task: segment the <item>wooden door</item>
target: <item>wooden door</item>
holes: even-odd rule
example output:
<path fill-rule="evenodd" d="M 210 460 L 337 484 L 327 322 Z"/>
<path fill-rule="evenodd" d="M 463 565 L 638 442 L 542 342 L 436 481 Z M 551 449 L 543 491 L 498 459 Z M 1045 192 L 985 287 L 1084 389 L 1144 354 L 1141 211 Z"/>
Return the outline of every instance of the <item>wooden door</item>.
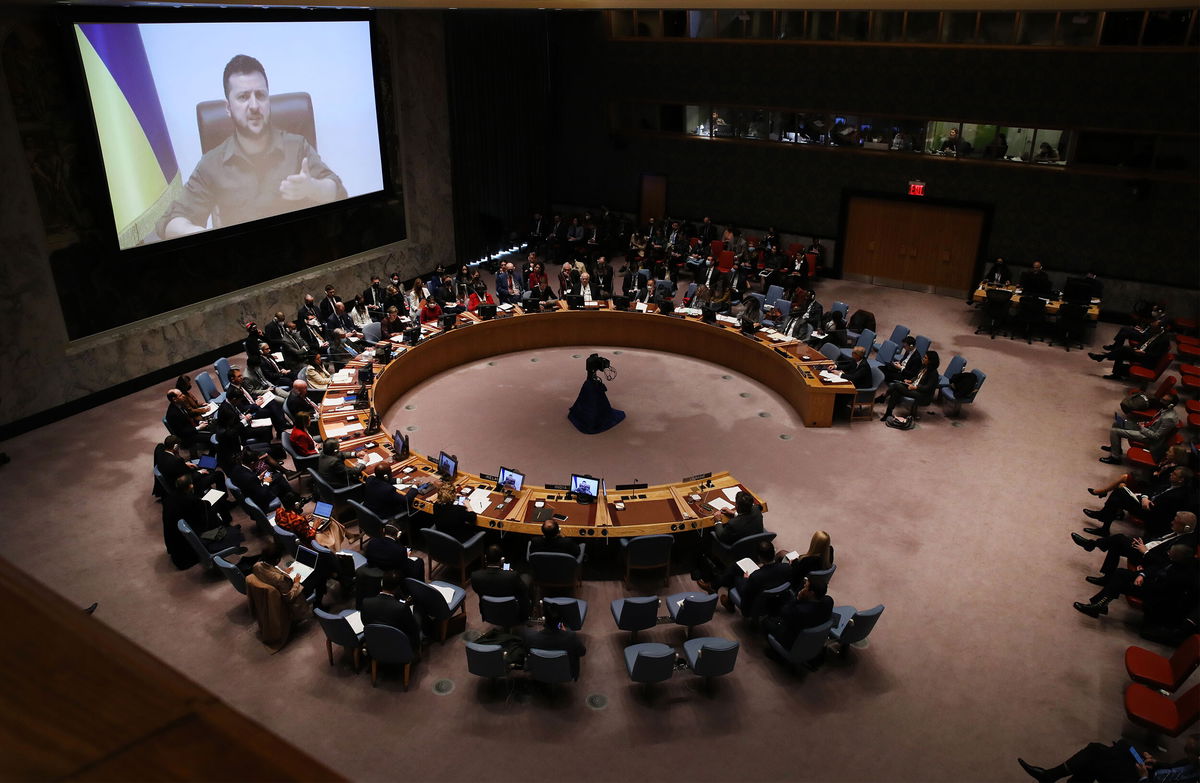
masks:
<path fill-rule="evenodd" d="M 651 217 L 660 222 L 666 215 L 666 193 L 667 181 L 665 176 L 660 175 L 642 174 L 641 179 L 641 188 L 640 225 L 645 226 Z"/>
<path fill-rule="evenodd" d="M 965 295 L 970 289 L 978 256 L 984 216 L 979 209 L 951 207 L 908 201 L 855 197 L 849 202 L 843 253 L 843 272 L 846 277 L 873 283 L 955 295 Z"/>

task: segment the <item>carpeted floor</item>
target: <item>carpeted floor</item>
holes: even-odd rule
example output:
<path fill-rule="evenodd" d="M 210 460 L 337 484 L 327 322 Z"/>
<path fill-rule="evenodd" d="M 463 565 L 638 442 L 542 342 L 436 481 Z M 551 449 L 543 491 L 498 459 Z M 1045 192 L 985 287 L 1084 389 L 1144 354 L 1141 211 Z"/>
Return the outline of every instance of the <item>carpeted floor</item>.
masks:
<path fill-rule="evenodd" d="M 805 430 L 783 400 L 753 381 L 717 366 L 653 352 L 586 347 L 513 354 L 457 369 L 416 388 L 384 418 L 386 426 L 415 426 L 413 448 L 457 452 L 464 470 L 493 472 L 500 463 L 524 471 L 532 483 L 562 482 L 572 470 L 602 475 L 610 482 L 665 482 L 702 471 L 730 470 L 769 501 L 766 524 L 788 548 L 803 548 L 816 528 L 832 534 L 839 567 L 829 590 L 838 604 L 887 607 L 867 647 L 814 673 L 794 674 L 765 657 L 759 633 L 723 611 L 699 632 L 742 642 L 736 670 L 707 693 L 685 672 L 647 694 L 629 683 L 620 654 L 629 637 L 615 630 L 607 603 L 626 592 L 617 579 L 590 579 L 577 594 L 592 605 L 583 636 L 589 648 L 578 683 L 547 691 L 519 683 L 509 692 L 468 675 L 461 637 L 428 648 L 406 694 L 394 674 L 374 688 L 338 654 L 330 667 L 319 627 L 310 622 L 275 656 L 258 641 L 243 599 L 221 578 L 173 570 L 162 549 L 160 509 L 151 497 L 150 452 L 163 432 L 164 384 L 6 442 L 12 461 L 0 474 L 11 504 L 4 530 L 7 556 L 81 606 L 100 601 L 95 617 L 152 651 L 238 708 L 354 779 L 780 780 L 899 781 L 1024 780 L 1016 755 L 1050 766 L 1089 741 L 1144 736 L 1125 722 L 1123 649 L 1137 640 L 1134 614 L 1121 602 L 1101 621 L 1083 617 L 1070 606 L 1094 592 L 1083 580 L 1101 560 L 1072 545 L 1067 534 L 1082 527 L 1087 488 L 1111 479 L 1116 470 L 1095 461 L 1123 386 L 1100 378 L 1106 370 L 1079 351 L 972 335 L 976 316 L 960 300 L 830 280 L 819 284 L 819 298 L 873 310 L 885 335 L 897 321 L 931 338 L 945 361 L 958 352 L 989 375 L 978 401 L 959 421 L 933 415 L 907 433 L 875 421 Z M 620 374 L 609 385 L 610 399 L 629 416 L 617 429 L 592 438 L 575 433 L 564 416 L 583 378 L 582 357 L 598 348 L 611 357 Z M 681 563 L 667 588 L 638 584 L 630 593 L 674 592 L 694 586 Z M 661 625 L 638 638 L 680 646 L 683 630 Z M 603 545 L 592 554 L 589 576 L 608 575 Z M 474 598 L 468 599 L 468 629 L 483 630 Z M 1114 329 L 1100 325 L 1097 345 Z"/>

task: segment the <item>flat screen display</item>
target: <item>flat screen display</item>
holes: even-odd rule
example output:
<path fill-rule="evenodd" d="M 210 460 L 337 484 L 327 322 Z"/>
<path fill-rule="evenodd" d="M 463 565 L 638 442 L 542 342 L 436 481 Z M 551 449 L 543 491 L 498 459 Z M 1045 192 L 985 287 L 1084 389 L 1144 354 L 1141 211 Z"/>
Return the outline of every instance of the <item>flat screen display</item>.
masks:
<path fill-rule="evenodd" d="M 267 218 L 383 190 L 384 178 L 380 149 L 369 20 L 163 23 L 99 22 L 73 25 L 100 145 L 119 248 L 124 249 Z"/>
<path fill-rule="evenodd" d="M 525 477 L 523 474 L 502 466 L 500 469 L 498 480 L 498 485 L 503 488 L 509 489 L 513 491 L 521 491 Z"/>
<path fill-rule="evenodd" d="M 457 459 L 453 456 L 440 451 L 438 459 L 438 472 L 447 479 L 454 479 L 457 473 Z"/>
<path fill-rule="evenodd" d="M 582 494 L 594 497 L 598 497 L 600 493 L 600 479 L 584 476 L 572 474 L 571 479 L 571 492 L 575 494 Z"/>

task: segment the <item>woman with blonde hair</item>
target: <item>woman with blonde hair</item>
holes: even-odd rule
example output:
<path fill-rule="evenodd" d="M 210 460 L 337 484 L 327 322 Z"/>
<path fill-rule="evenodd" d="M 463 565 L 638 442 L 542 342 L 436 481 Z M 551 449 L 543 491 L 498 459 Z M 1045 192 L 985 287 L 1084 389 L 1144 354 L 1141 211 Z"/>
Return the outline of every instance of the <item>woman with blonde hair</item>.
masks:
<path fill-rule="evenodd" d="M 828 569 L 833 565 L 834 553 L 829 534 L 820 530 L 813 533 L 808 551 L 793 561 L 791 583 L 794 589 L 798 589 L 810 573 Z"/>

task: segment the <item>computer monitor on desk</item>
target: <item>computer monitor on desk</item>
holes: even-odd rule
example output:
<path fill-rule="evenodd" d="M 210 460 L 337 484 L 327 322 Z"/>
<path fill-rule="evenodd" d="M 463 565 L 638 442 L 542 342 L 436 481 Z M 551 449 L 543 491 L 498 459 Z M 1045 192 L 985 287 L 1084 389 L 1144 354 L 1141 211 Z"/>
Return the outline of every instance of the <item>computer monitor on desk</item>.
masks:
<path fill-rule="evenodd" d="M 564 298 L 566 302 L 568 309 L 573 310 L 578 310 L 582 308 L 584 301 L 583 295 L 573 294 L 567 294 Z"/>
<path fill-rule="evenodd" d="M 707 306 L 701 308 L 701 318 L 704 323 L 713 324 L 717 324 L 717 310 Z"/>
<path fill-rule="evenodd" d="M 455 326 L 457 315 L 453 313 L 448 313 L 440 316 L 439 319 L 439 324 L 442 330 L 448 331 L 453 329 Z"/>
<path fill-rule="evenodd" d="M 496 317 L 497 307 L 495 304 L 480 304 L 477 309 L 478 316 L 483 320 L 491 320 Z"/>
<path fill-rule="evenodd" d="M 439 455 L 437 463 L 437 471 L 442 478 L 449 481 L 455 479 L 457 472 L 457 456 L 446 454 L 443 450 Z"/>
<path fill-rule="evenodd" d="M 591 503 L 599 496 L 601 480 L 596 478 L 584 475 L 572 474 L 570 483 L 571 491 L 575 496 L 577 501 L 581 503 Z"/>
<path fill-rule="evenodd" d="M 509 468 L 501 466 L 498 478 L 498 489 L 517 492 L 522 491 L 525 475 Z"/>
<path fill-rule="evenodd" d="M 409 438 L 398 429 L 393 432 L 393 445 L 395 452 L 396 460 L 403 460 L 409 458 L 410 450 Z"/>
<path fill-rule="evenodd" d="M 415 346 L 420 342 L 422 329 L 419 324 L 405 330 L 404 335 L 404 342 L 410 345 Z"/>
<path fill-rule="evenodd" d="M 623 295 L 617 295 L 612 298 L 612 305 L 615 310 L 626 311 L 629 309 L 630 303 L 630 297 Z"/>

